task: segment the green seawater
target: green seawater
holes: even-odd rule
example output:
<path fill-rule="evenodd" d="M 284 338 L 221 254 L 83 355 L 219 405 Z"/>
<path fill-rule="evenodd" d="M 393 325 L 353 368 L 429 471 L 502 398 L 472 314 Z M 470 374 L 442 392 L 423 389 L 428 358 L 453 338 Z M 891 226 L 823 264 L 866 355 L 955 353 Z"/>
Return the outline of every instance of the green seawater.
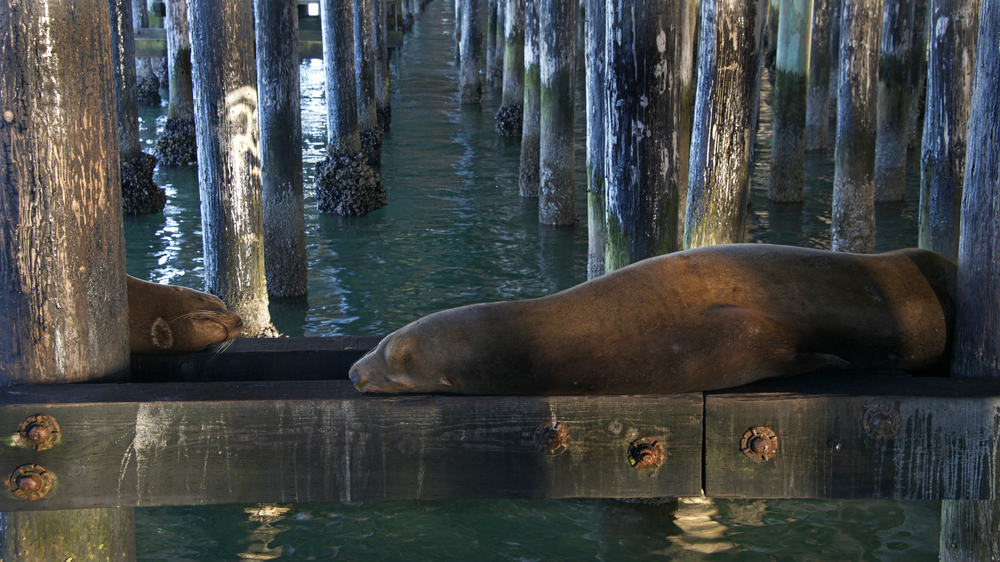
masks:
<path fill-rule="evenodd" d="M 496 135 L 493 118 L 500 103 L 500 91 L 488 89 L 481 107 L 459 105 L 452 33 L 453 0 L 432 1 L 391 63 L 393 125 L 384 140 L 381 174 L 388 190 L 389 205 L 360 219 L 319 215 L 311 185 L 314 164 L 321 158 L 325 140 L 322 62 L 304 59 L 301 65 L 309 292 L 306 299 L 271 302 L 271 315 L 278 328 L 287 335 L 385 334 L 426 313 L 475 302 L 536 297 L 575 285 L 586 278 L 585 116 L 581 102 L 576 113 L 578 212 L 582 222 L 571 228 L 539 226 L 536 202 L 518 198 L 519 142 Z M 231 560 L 243 558 L 293 560 L 634 560 L 655 558 L 677 560 L 932 560 L 937 558 L 939 502 L 776 500 L 715 500 L 694 498 L 654 505 L 636 505 L 607 500 L 485 500 L 291 504 L 285 513 L 261 521 L 250 505 L 136 509 L 137 549 L 140 560 Z M 169 191 L 164 214 L 125 220 L 128 272 L 139 277 L 202 289 L 202 247 L 196 169 L 158 169 L 155 180 Z M 829 248 L 833 152 L 806 156 L 805 204 L 770 204 L 766 199 L 770 136 L 770 87 L 765 77 L 749 225 L 751 240 Z M 910 158 L 908 202 L 877 208 L 879 251 L 916 244 L 917 163 Z M 150 151 L 157 127 L 163 128 L 166 107 L 142 111 L 143 139 Z M 578 79 L 577 96 L 582 101 L 584 80 Z"/>

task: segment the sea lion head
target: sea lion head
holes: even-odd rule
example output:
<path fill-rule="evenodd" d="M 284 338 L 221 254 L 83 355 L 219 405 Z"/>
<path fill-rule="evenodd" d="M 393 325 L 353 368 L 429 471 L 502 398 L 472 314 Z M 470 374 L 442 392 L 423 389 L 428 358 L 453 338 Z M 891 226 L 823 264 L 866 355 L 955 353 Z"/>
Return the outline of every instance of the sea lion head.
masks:
<path fill-rule="evenodd" d="M 226 309 L 224 302 L 213 295 L 183 287 L 151 283 L 135 279 L 129 279 L 128 288 L 129 306 L 130 346 L 132 353 L 188 353 L 202 350 L 210 346 L 229 341 L 243 333 L 243 321 L 239 315 Z"/>

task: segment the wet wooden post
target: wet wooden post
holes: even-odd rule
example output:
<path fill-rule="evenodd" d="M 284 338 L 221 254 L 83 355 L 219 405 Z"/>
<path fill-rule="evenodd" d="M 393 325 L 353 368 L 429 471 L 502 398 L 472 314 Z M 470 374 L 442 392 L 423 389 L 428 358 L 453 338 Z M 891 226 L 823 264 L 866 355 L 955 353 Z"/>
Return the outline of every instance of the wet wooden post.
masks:
<path fill-rule="evenodd" d="M 909 138 L 906 127 L 911 97 L 908 80 L 914 19 L 913 3 L 908 0 L 884 0 L 878 73 L 877 122 L 875 156 L 875 171 L 876 201 L 900 201 L 904 199 L 906 184 L 905 180 L 906 156 Z"/>
<path fill-rule="evenodd" d="M 482 86 L 479 73 L 481 36 L 479 19 L 479 0 L 463 0 L 461 12 L 461 28 L 459 82 L 460 100 L 462 104 L 476 104 L 480 103 L 482 92 Z"/>
<path fill-rule="evenodd" d="M 604 256 L 606 240 L 605 231 L 605 217 L 606 195 L 604 174 L 605 160 L 605 56 L 606 0 L 587 0 L 585 11 L 585 29 L 584 38 L 586 91 L 586 162 L 588 205 L 588 280 L 605 274 Z"/>
<path fill-rule="evenodd" d="M 614 0 L 607 3 L 606 22 L 606 52 L 607 126 L 605 175 L 607 190 L 605 268 L 610 272 L 645 258 L 674 251 L 678 248 L 678 129 L 679 90 L 675 78 L 679 46 L 677 23 L 680 18 L 680 2 Z"/>
<path fill-rule="evenodd" d="M 501 87 L 504 79 L 506 46 L 505 38 L 506 20 L 506 5 L 510 0 L 497 0 L 496 19 L 496 27 L 491 32 L 493 35 L 492 40 L 488 39 L 488 43 L 492 44 L 493 52 L 492 61 L 492 65 L 488 65 L 486 69 L 487 83 L 493 87 Z"/>
<path fill-rule="evenodd" d="M 839 0 L 815 0 L 813 7 L 812 34 L 809 62 L 808 88 L 804 138 L 806 151 L 822 151 L 828 148 L 830 116 L 831 77 L 836 78 L 830 69 L 837 53 L 829 48 L 837 14 L 836 5 Z"/>
<path fill-rule="evenodd" d="M 869 253 L 874 251 L 875 222 L 874 217 L 874 165 L 879 33 L 881 28 L 882 0 L 843 0 L 841 11 L 838 86 L 838 114 L 837 118 L 832 220 L 832 248 L 837 251 Z"/>
<path fill-rule="evenodd" d="M 801 201 L 804 178 L 805 129 L 811 41 L 812 11 L 813 0 L 782 0 L 779 11 L 779 26 L 775 70 L 773 128 L 773 138 L 768 193 L 768 198 L 775 201 Z"/>
<path fill-rule="evenodd" d="M 104 0 L 82 0 L 73 4 L 59 0 L 12 0 L 0 3 L 0 51 L 4 56 L 0 69 L 0 207 L 0 345 L 0 385 L 124 380 L 129 368 L 127 305 L 118 148 L 108 2 Z M 132 560 L 135 556 L 133 508 L 0 512 L 0 557 L 4 560 Z M 26 493 L 44 486 L 44 465 L 3 466 L 3 480 L 23 469 L 15 484 Z"/>
<path fill-rule="evenodd" d="M 461 40 L 462 18 L 462 11 L 467 0 L 454 0 L 454 18 L 453 22 L 454 26 L 455 50 L 455 60 L 460 62 L 461 54 Z"/>
<path fill-rule="evenodd" d="M 772 74 L 771 77 L 773 83 L 773 73 L 777 50 L 777 43 L 778 33 L 780 0 L 769 0 L 769 5 L 768 28 L 766 36 L 767 50 L 765 58 L 765 65 Z"/>
<path fill-rule="evenodd" d="M 164 132 L 156 142 L 156 150 L 160 163 L 167 166 L 179 166 L 195 163 L 197 159 L 196 139 L 192 77 L 192 65 L 187 13 L 187 5 L 190 0 L 171 0 L 166 3 L 166 16 L 165 20 L 169 79 L 169 102 Z"/>
<path fill-rule="evenodd" d="M 146 28 L 149 26 L 147 5 L 146 4 L 146 0 L 130 0 L 131 5 L 132 21 L 133 30 L 136 31 L 142 28 Z"/>
<path fill-rule="evenodd" d="M 130 216 L 161 212 L 166 202 L 165 190 L 154 183 L 153 172 L 157 161 L 155 157 L 142 151 L 139 134 L 134 47 L 133 25 L 130 0 L 108 0 L 111 25 L 112 59 L 117 106 L 122 200 L 124 214 Z"/>
<path fill-rule="evenodd" d="M 549 225 L 572 225 L 577 219 L 575 206 L 574 103 L 575 47 L 577 0 L 540 0 L 538 4 L 539 14 L 539 71 L 540 81 L 539 116 L 539 223 Z"/>
<path fill-rule="evenodd" d="M 917 148 L 922 136 L 922 125 L 925 113 L 928 52 L 928 35 L 930 20 L 930 13 L 928 9 L 928 0 L 915 0 L 913 34 L 911 42 L 911 49 L 909 71 L 907 81 L 908 89 L 912 94 L 907 118 L 906 129 L 909 148 Z"/>
<path fill-rule="evenodd" d="M 414 22 L 411 3 L 406 0 L 402 0 L 400 6 L 400 11 L 402 15 L 403 27 L 404 32 L 411 29 Z M 456 10 L 457 11 L 460 0 L 455 0 Z"/>
<path fill-rule="evenodd" d="M 298 43 L 298 23 L 297 4 L 295 0 L 254 0 L 258 105 L 260 132 L 260 158 L 265 274 L 268 294 L 277 297 L 297 297 L 307 294 L 307 262 L 305 241 Z"/>
<path fill-rule="evenodd" d="M 495 60 L 497 49 L 496 43 L 498 36 L 502 36 L 502 32 L 498 34 L 498 14 L 502 7 L 502 0 L 488 0 L 487 7 L 486 46 L 486 69 L 487 81 L 492 87 L 497 85 L 493 83 L 494 67 L 497 63 Z"/>
<path fill-rule="evenodd" d="M 756 0 L 752 2 L 702 0 L 701 41 L 699 48 L 698 88 L 691 148 L 688 197 L 683 244 L 686 249 L 709 245 L 744 242 L 747 234 L 746 221 L 750 182 L 756 113 L 759 101 L 759 91 L 768 5 L 766 0 Z"/>
<path fill-rule="evenodd" d="M 677 79 L 679 86 L 678 157 L 678 181 L 677 185 L 678 201 L 678 215 L 681 219 L 677 221 L 678 230 L 677 237 L 678 241 L 683 240 L 688 188 L 688 171 L 696 92 L 697 86 L 695 81 L 697 48 L 698 39 L 697 34 L 701 0 L 682 0 L 678 34 L 679 38 L 679 52 L 677 56 Z"/>
<path fill-rule="evenodd" d="M 931 27 L 937 31 L 931 36 L 928 65 L 926 113 L 923 130 L 918 234 L 919 246 L 942 254 L 953 260 L 958 260 L 959 231 L 970 101 L 972 92 L 980 0 L 931 0 Z"/>
<path fill-rule="evenodd" d="M 521 197 L 534 198 L 539 197 L 539 161 L 540 95 L 538 5 L 539 0 L 525 0 L 524 81 L 524 92 L 519 171 L 519 193 Z"/>
<path fill-rule="evenodd" d="M 345 215 L 363 215 L 386 204 L 386 191 L 378 175 L 373 171 L 361 149 L 355 81 L 355 69 L 352 0 L 324 0 L 321 4 L 321 17 L 327 112 L 327 149 L 325 159 L 317 164 L 315 182 L 319 211 Z"/>
<path fill-rule="evenodd" d="M 355 67 L 355 83 L 357 100 L 359 132 L 363 151 L 366 155 L 370 166 L 379 166 L 381 161 L 381 147 L 384 133 L 379 126 L 375 95 L 374 48 L 372 39 L 373 29 L 373 17 L 372 0 L 353 0 L 353 28 Z"/>
<path fill-rule="evenodd" d="M 374 25 L 373 29 L 374 71 L 376 110 L 379 128 L 384 132 L 388 130 L 391 122 L 391 106 L 389 84 L 389 78 L 387 32 L 387 8 L 385 0 L 373 0 L 373 15 Z"/>
<path fill-rule="evenodd" d="M 974 84 L 969 120 L 968 145 L 962 201 L 958 269 L 955 296 L 956 307 L 954 344 L 951 365 L 952 376 L 996 377 L 1000 375 L 1000 277 L 1000 221 L 997 216 L 1000 197 L 1000 60 L 1000 1 L 983 0 L 980 13 Z M 1000 501 L 943 500 L 940 539 L 940 559 L 945 560 L 1000 560 Z M 994 416 L 992 410 L 985 410 L 979 415 Z"/>
<path fill-rule="evenodd" d="M 840 25 L 842 4 L 843 0 L 831 0 L 831 30 L 829 40 L 828 49 L 830 61 L 829 73 L 829 111 L 830 119 L 835 122 L 837 115 L 837 94 L 840 61 L 839 57 L 840 39 Z"/>
<path fill-rule="evenodd" d="M 505 45 L 503 63 L 503 81 L 501 105 L 498 110 L 495 120 L 498 132 L 504 136 L 519 136 L 522 130 L 524 85 L 524 58 L 523 54 L 524 40 L 524 13 L 523 0 L 506 0 L 502 3 L 506 8 L 504 16 L 504 37 Z"/>
<path fill-rule="evenodd" d="M 222 299 L 228 308 L 242 316 L 247 336 L 258 336 L 271 331 L 264 263 L 257 86 L 254 52 L 254 24 L 251 6 L 242 0 L 189 0 L 188 11 L 192 61 L 192 75 L 196 94 L 195 119 L 198 133 L 199 191 L 201 203 L 205 280 L 207 290 Z"/>

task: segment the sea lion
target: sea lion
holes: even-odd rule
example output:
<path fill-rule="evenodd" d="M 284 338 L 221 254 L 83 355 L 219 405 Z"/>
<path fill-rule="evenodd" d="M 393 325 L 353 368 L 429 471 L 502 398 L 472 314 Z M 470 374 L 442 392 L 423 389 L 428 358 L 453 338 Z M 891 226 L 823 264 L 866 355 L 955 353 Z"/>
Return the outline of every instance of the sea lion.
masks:
<path fill-rule="evenodd" d="M 135 353 L 185 353 L 203 350 L 209 346 L 230 340 L 241 334 L 243 323 L 239 315 L 227 310 L 223 302 L 213 295 L 183 287 L 153 283 L 127 276 L 130 352 Z"/>
<path fill-rule="evenodd" d="M 497 394 L 672 393 L 733 387 L 767 377 L 799 374 L 827 366 L 921 370 L 945 364 L 952 337 L 955 264 L 929 250 L 911 249 L 876 255 L 860 255 L 764 244 L 740 244 L 701 248 L 648 259 L 558 293 L 537 299 L 471 305 L 431 314 L 392 333 L 352 367 L 349 377 L 362 392 L 434 392 Z"/>

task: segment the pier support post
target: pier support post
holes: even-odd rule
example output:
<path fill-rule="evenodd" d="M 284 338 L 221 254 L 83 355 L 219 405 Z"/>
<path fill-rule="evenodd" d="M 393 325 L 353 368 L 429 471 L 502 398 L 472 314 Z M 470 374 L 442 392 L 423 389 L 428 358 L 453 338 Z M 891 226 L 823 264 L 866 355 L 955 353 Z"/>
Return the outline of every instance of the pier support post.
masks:
<path fill-rule="evenodd" d="M 870 253 L 874 251 L 875 224 L 874 215 L 874 169 L 878 50 L 882 11 L 882 0 L 843 0 L 841 14 L 838 84 L 838 115 L 837 119 L 832 219 L 832 248 L 836 251 Z"/>
<path fill-rule="evenodd" d="M 912 50 L 914 15 L 913 1 L 908 0 L 885 0 L 882 24 L 878 75 L 877 123 L 875 155 L 875 173 L 876 201 L 900 201 L 904 199 L 906 186 L 905 177 L 907 151 L 909 136 L 906 128 L 911 97 L 909 79 Z"/>
<path fill-rule="evenodd" d="M 354 81 L 356 89 L 359 133 L 363 150 L 371 166 L 379 166 L 381 161 L 381 147 L 384 133 L 379 126 L 375 95 L 374 50 L 372 37 L 373 31 L 373 17 L 372 0 L 353 0 L 353 28 L 355 67 Z"/>
<path fill-rule="evenodd" d="M 519 173 L 519 193 L 521 197 L 534 198 L 539 197 L 539 162 L 540 92 L 538 6 L 539 0 L 525 0 L 524 10 L 525 14 L 524 45 L 524 91 Z"/>
<path fill-rule="evenodd" d="M 156 142 L 156 150 L 160 163 L 167 166 L 179 166 L 196 163 L 197 157 L 192 76 L 192 65 L 187 13 L 188 0 L 170 0 L 166 5 L 166 16 L 165 20 L 169 82 L 169 104 L 164 132 Z"/>
<path fill-rule="evenodd" d="M 495 118 L 497 130 L 503 136 L 513 136 L 520 135 L 522 130 L 524 86 L 524 58 L 523 54 L 524 40 L 524 15 L 523 0 L 504 0 L 505 11 L 504 18 L 504 39 L 505 45 L 503 63 L 503 79 L 501 103 Z"/>
<path fill-rule="evenodd" d="M 606 52 L 607 126 L 605 175 L 607 190 L 605 267 L 610 272 L 645 258 L 678 250 L 679 205 L 677 188 L 679 168 L 678 157 L 679 89 L 675 78 L 678 64 L 680 1 L 662 2 L 658 0 L 612 0 L 607 3 L 606 24 Z"/>
<path fill-rule="evenodd" d="M 804 178 L 805 131 L 811 38 L 813 0 L 781 0 L 779 12 L 779 24 L 775 71 L 773 125 L 773 137 L 768 194 L 768 198 L 775 201 L 801 201 Z"/>
<path fill-rule="evenodd" d="M 373 24 L 374 76 L 375 98 L 378 125 L 383 132 L 388 131 L 391 120 L 391 103 L 390 99 L 387 34 L 387 7 L 384 0 L 373 0 Z"/>
<path fill-rule="evenodd" d="M 571 225 L 577 221 L 575 205 L 574 107 L 575 48 L 577 0 L 539 0 L 539 14 L 540 123 L 539 132 L 539 220 L 542 225 Z"/>
<path fill-rule="evenodd" d="M 759 102 L 759 91 L 767 14 L 767 0 L 737 2 L 702 0 L 701 39 L 699 50 L 698 89 L 691 146 L 688 199 L 683 243 L 685 249 L 711 245 L 744 242 L 747 234 L 746 218 L 749 194 L 756 113 Z"/>
<path fill-rule="evenodd" d="M 813 8 L 811 40 L 809 60 L 808 89 L 804 139 L 806 151 L 822 151 L 828 148 L 830 116 L 831 77 L 836 77 L 831 71 L 831 64 L 837 52 L 830 49 L 831 37 L 838 12 L 836 8 L 840 0 L 815 0 Z"/>
<path fill-rule="evenodd" d="M 1000 376 L 1000 284 L 1000 204 L 1000 62 L 1000 0 L 983 0 L 980 13 L 975 76 L 969 120 L 968 143 L 963 191 L 957 278 L 955 296 L 955 331 L 951 367 L 952 376 Z M 943 500 L 940 542 L 940 560 L 1000 560 L 1000 501 Z M 980 415 L 996 415 L 983 411 Z"/>
<path fill-rule="evenodd" d="M 125 262 L 109 12 L 107 0 L 84 0 L 74 3 L 57 0 L 9 0 L 0 4 L 0 52 L 5 53 L 0 73 L 0 191 L 0 367 L 0 387 L 16 383 L 33 384 L 122 380 L 128 375 L 129 359 Z M 52 511 L 21 511 L 0 513 L 0 557 L 4 560 L 133 560 L 135 556 L 133 508 Z"/>
<path fill-rule="evenodd" d="M 132 24 L 134 32 L 135 31 L 149 26 L 147 5 L 145 0 L 129 0 L 131 4 Z"/>
<path fill-rule="evenodd" d="M 505 42 L 506 30 L 506 26 L 507 4 L 512 0 L 497 0 L 496 13 L 496 27 L 490 30 L 494 37 L 487 39 L 487 43 L 492 46 L 493 51 L 492 64 L 488 64 L 486 69 L 487 83 L 493 87 L 502 87 L 503 77 L 505 70 L 506 40 Z"/>
<path fill-rule="evenodd" d="M 355 69 L 352 0 L 322 0 L 321 15 L 327 113 L 327 156 L 316 167 L 315 184 L 319 211 L 346 215 L 363 215 L 386 204 L 386 191 L 378 175 L 373 171 L 361 149 L 355 81 Z"/>
<path fill-rule="evenodd" d="M 199 190 L 201 204 L 205 281 L 207 291 L 220 297 L 228 308 L 241 316 L 247 336 L 271 335 L 274 329 L 270 322 L 264 265 L 264 259 L 256 66 L 254 58 L 254 23 L 250 5 L 243 0 L 189 0 L 188 21 L 190 31 L 193 81 L 196 94 L 195 119 L 198 134 Z"/>
<path fill-rule="evenodd" d="M 921 182 L 918 229 L 919 246 L 940 253 L 953 260 L 958 260 L 959 231 L 963 182 L 965 171 L 966 142 L 975 63 L 980 0 L 931 0 L 931 25 L 936 31 L 931 37 L 929 48 L 926 113 L 921 146 Z"/>
<path fill-rule="evenodd" d="M 254 0 L 258 107 L 260 126 L 260 162 L 266 286 L 269 295 L 279 297 L 297 297 L 307 294 L 307 263 L 305 240 L 298 42 L 298 23 L 297 4 L 295 0 Z"/>
<path fill-rule="evenodd" d="M 697 85 L 695 81 L 697 48 L 699 40 L 697 36 L 701 0 L 681 0 L 681 14 L 678 25 L 679 49 L 677 56 L 678 65 L 676 69 L 679 92 L 678 145 L 678 180 L 677 184 L 678 202 L 677 241 L 683 240 L 688 188 L 689 165 L 695 102 Z"/>
<path fill-rule="evenodd" d="M 108 0 L 111 25 L 112 59 L 117 107 L 123 213 L 128 216 L 161 212 L 166 202 L 165 190 L 154 183 L 153 172 L 157 161 L 155 157 L 142 151 L 139 138 L 138 107 L 136 96 L 136 73 L 131 0 Z"/>
<path fill-rule="evenodd" d="M 459 82 L 460 100 L 462 104 L 480 104 L 482 93 L 482 86 L 479 72 L 481 39 L 479 9 L 479 0 L 463 0 L 461 12 L 461 28 Z"/>
<path fill-rule="evenodd" d="M 502 0 L 488 0 L 487 5 L 487 21 L 485 38 L 486 44 L 485 48 L 486 52 L 485 59 L 487 81 L 491 86 L 495 86 L 493 79 L 494 74 L 493 70 L 497 62 L 495 59 L 497 51 L 496 44 L 498 37 L 502 37 L 502 32 L 498 33 L 499 11 L 502 10 Z M 502 73 L 502 70 L 497 72 Z"/>
<path fill-rule="evenodd" d="M 605 171 L 605 125 L 606 121 L 605 58 L 606 0 L 587 0 L 585 11 L 584 47 L 586 87 L 586 162 L 588 205 L 588 280 L 605 274 L 604 258 L 606 239 L 605 210 L 606 202 Z"/>

